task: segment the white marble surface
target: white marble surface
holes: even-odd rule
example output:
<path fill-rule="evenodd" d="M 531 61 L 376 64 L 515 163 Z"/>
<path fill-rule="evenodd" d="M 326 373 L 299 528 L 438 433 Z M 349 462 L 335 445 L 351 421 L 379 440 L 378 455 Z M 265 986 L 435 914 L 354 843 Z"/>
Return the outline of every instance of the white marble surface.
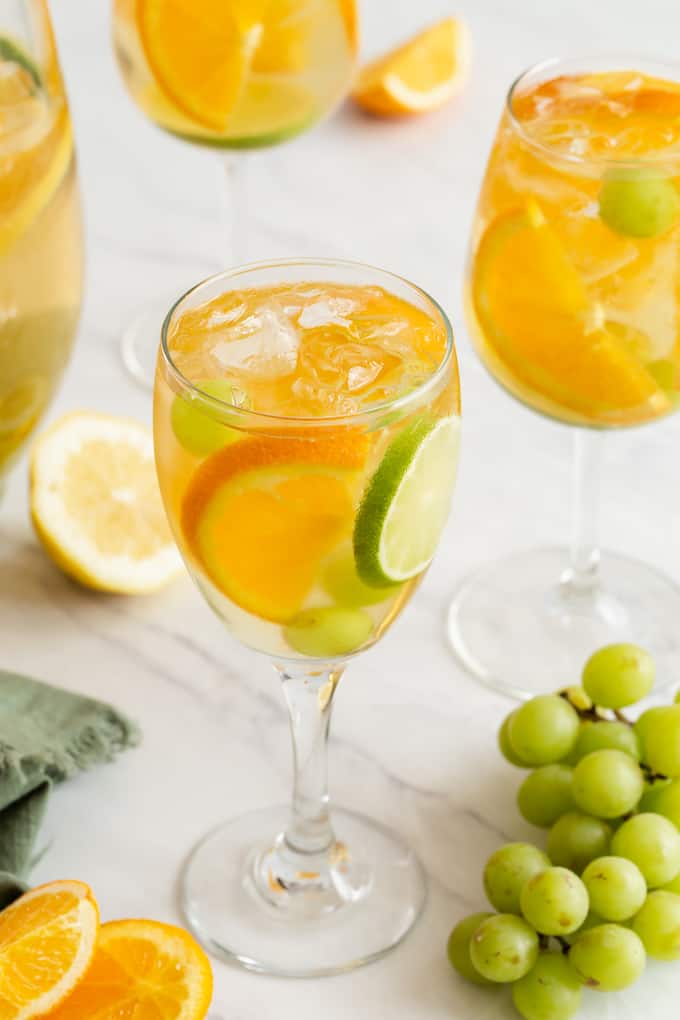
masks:
<path fill-rule="evenodd" d="M 350 669 L 339 696 L 331 752 L 333 797 L 395 826 L 418 848 L 428 872 L 432 892 L 425 916 L 408 941 L 387 959 L 348 977 L 302 983 L 255 977 L 217 964 L 213 1020 L 327 1019 L 500 1018 L 512 1015 L 505 998 L 465 988 L 449 971 L 442 949 L 452 922 L 481 903 L 480 863 L 504 838 L 528 835 L 512 804 L 518 779 L 494 751 L 494 733 L 507 704 L 472 684 L 455 665 L 444 642 L 443 613 L 452 590 L 472 565 L 524 544 L 562 539 L 568 524 L 568 433 L 516 406 L 486 377 L 468 345 L 460 301 L 462 259 L 478 183 L 507 82 L 525 64 L 548 55 L 618 49 L 670 52 L 680 30 L 678 0 L 515 0 L 461 0 L 477 47 L 472 80 L 463 98 L 438 116 L 406 124 L 377 124 L 346 109 L 305 139 L 250 159 L 251 255 L 338 255 L 367 260 L 408 275 L 431 291 L 451 312 L 457 332 L 464 391 L 464 455 L 454 512 L 440 554 L 421 592 L 387 640 Z M 142 723 L 146 739 L 139 750 L 62 788 L 54 795 L 48 827 L 54 841 L 35 878 L 77 877 L 93 883 L 106 917 L 145 915 L 177 920 L 175 879 L 184 854 L 198 836 L 219 819 L 286 798 L 289 782 L 289 741 L 280 693 L 269 665 L 228 640 L 187 579 L 149 601 L 89 595 L 66 581 L 43 556 L 29 527 L 24 464 L 14 472 L 0 517 L 1 664 L 115 702 Z M 141 301 L 181 289 L 220 266 L 219 161 L 158 133 L 131 107 L 117 78 L 109 49 L 107 4 L 102 0 L 53 0 L 52 6 L 76 124 L 87 217 L 88 273 L 87 299 L 77 351 L 51 416 L 81 406 L 150 419 L 149 397 L 125 378 L 117 355 L 117 333 Z M 602 523 L 608 544 L 665 567 L 680 580 L 679 419 L 611 438 Z M 680 967 L 655 968 L 624 997 L 590 997 L 583 1018 L 670 1020 L 680 993 Z M 452 6 L 443 0 L 363 0 L 365 52 L 372 54 Z"/>

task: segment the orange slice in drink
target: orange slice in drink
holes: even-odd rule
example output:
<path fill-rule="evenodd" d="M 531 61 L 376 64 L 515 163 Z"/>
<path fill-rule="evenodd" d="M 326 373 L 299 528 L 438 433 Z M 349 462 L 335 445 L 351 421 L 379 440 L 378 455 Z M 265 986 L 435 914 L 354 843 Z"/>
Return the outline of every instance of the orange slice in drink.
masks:
<path fill-rule="evenodd" d="M 257 32 L 257 11 L 253 11 L 252 25 L 245 33 L 234 14 L 234 5 L 221 0 L 138 0 L 137 15 L 139 29 L 145 51 L 155 78 L 172 101 L 190 117 L 206 127 L 219 131 L 223 128 L 240 96 L 249 61 L 249 49 Z"/>
<path fill-rule="evenodd" d="M 473 267 L 473 303 L 483 336 L 503 368 L 523 392 L 593 423 L 622 424 L 646 420 L 670 410 L 669 400 L 648 370 L 623 343 L 598 320 L 598 308 L 592 306 L 582 282 L 555 233 L 551 230 L 537 204 L 531 200 L 522 208 L 503 215 L 490 224 L 480 244 Z"/>
<path fill-rule="evenodd" d="M 211 1001 L 213 980 L 209 960 L 195 940 L 183 929 L 153 921 L 143 920 L 123 920 L 102 925 L 93 962 L 84 979 L 69 998 L 49 1016 L 51 1020 L 120 1020 L 133 1017 L 142 1020 L 205 1020 Z"/>
<path fill-rule="evenodd" d="M 352 96 L 363 109 L 380 116 L 396 116 L 426 112 L 439 108 L 461 91 L 467 79 L 471 49 L 469 33 L 466 24 L 458 18 L 450 17 L 439 22 L 403 45 L 367 66 L 361 73 Z"/>
<path fill-rule="evenodd" d="M 285 622 L 298 612 L 313 585 L 323 557 L 352 532 L 354 502 L 353 483 L 366 455 L 366 437 L 348 430 L 325 437 L 313 429 L 309 439 L 293 435 L 285 438 L 255 437 L 224 448 L 203 462 L 193 476 L 183 501 L 182 528 L 195 556 L 216 587 L 243 608 L 270 621 Z"/>
<path fill-rule="evenodd" d="M 0 914 L 0 1017 L 4 1020 L 30 1020 L 34 1017 L 42 1017 L 60 1004 L 83 979 L 92 961 L 99 928 L 99 914 L 97 904 L 88 885 L 75 881 L 59 881 L 37 888 L 24 895 Z"/>

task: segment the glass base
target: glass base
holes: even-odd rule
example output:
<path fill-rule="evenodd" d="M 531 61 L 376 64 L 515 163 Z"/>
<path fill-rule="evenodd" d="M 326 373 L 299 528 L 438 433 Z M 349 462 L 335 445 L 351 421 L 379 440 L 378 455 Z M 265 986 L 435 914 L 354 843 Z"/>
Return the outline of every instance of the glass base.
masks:
<path fill-rule="evenodd" d="M 123 362 L 130 376 L 141 386 L 150 391 L 153 390 L 157 356 L 161 335 L 161 329 L 167 313 L 174 303 L 175 298 L 168 297 L 162 301 L 158 300 L 140 310 L 123 332 L 121 339 L 121 353 Z"/>
<path fill-rule="evenodd" d="M 396 834 L 361 815 L 341 810 L 332 811 L 337 840 L 329 861 L 325 854 L 319 862 L 310 857 L 309 870 L 281 878 L 282 833 L 290 818 L 287 806 L 261 810 L 225 823 L 202 840 L 189 857 L 182 876 L 182 908 L 188 925 L 207 949 L 216 956 L 255 972 L 298 978 L 317 977 L 349 971 L 380 958 L 404 938 L 421 913 L 426 897 L 425 877 L 418 859 Z"/>
<path fill-rule="evenodd" d="M 475 573 L 460 589 L 451 606 L 448 618 L 448 632 L 454 651 L 466 669 L 482 683 L 520 700 L 578 683 L 584 663 L 594 650 L 611 642 L 632 641 L 647 649 L 655 658 L 657 666 L 657 691 L 677 681 L 680 669 L 680 589 L 669 577 L 645 563 L 610 552 L 603 552 L 598 583 L 591 587 L 575 586 L 564 566 L 569 562 L 567 549 L 553 548 L 514 554 Z"/>

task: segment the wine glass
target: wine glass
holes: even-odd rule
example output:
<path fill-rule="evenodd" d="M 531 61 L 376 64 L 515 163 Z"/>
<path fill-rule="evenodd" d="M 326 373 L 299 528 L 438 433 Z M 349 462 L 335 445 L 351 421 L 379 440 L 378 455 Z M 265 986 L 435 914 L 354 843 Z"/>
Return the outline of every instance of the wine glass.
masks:
<path fill-rule="evenodd" d="M 419 288 L 386 272 L 356 263 L 304 260 L 260 264 L 222 273 L 193 288 L 174 305 L 165 320 L 155 382 L 154 427 L 157 468 L 166 511 L 178 545 L 195 583 L 234 637 L 274 662 L 290 714 L 294 768 L 292 808 L 265 808 L 224 823 L 197 845 L 183 873 L 182 896 L 187 923 L 212 953 L 259 972 L 304 977 L 343 972 L 380 957 L 404 937 L 421 912 L 425 893 L 424 875 L 415 856 L 396 833 L 352 811 L 328 811 L 326 749 L 333 698 L 348 660 L 380 639 L 410 599 L 431 560 L 447 515 L 457 467 L 459 424 L 459 382 L 451 328 L 441 308 Z"/>
<path fill-rule="evenodd" d="M 81 217 L 72 130 L 49 14 L 44 0 L 0 0 L 0 483 L 41 418 L 59 382 L 69 356 L 76 331 L 81 303 L 83 264 Z"/>
<path fill-rule="evenodd" d="M 359 44 L 355 0 L 194 0 L 190 8 L 169 0 L 112 0 L 114 52 L 127 90 L 140 110 L 159 127 L 191 144 L 217 149 L 224 167 L 224 205 L 228 210 L 230 235 L 221 256 L 226 264 L 249 261 L 253 253 L 247 250 L 249 201 L 243 152 L 283 143 L 305 131 L 330 112 L 349 90 Z M 156 340 L 168 303 L 164 301 L 148 308 L 124 332 L 122 348 L 126 368 L 137 381 L 151 389 L 156 355 Z"/>
<path fill-rule="evenodd" d="M 680 334 L 678 330 L 677 254 L 680 238 L 680 68 L 676 66 L 626 57 L 547 61 L 522 74 L 511 87 L 481 190 L 471 242 L 467 291 L 468 318 L 477 351 L 490 373 L 511 395 L 540 414 L 571 426 L 574 438 L 573 520 L 570 547 L 521 552 L 483 569 L 464 584 L 451 607 L 449 632 L 455 651 L 474 676 L 502 691 L 522 698 L 578 682 L 583 663 L 596 648 L 612 643 L 635 641 L 659 656 L 661 680 L 672 681 L 680 664 L 680 591 L 666 574 L 624 555 L 600 550 L 596 523 L 604 432 L 662 420 L 680 407 Z"/>

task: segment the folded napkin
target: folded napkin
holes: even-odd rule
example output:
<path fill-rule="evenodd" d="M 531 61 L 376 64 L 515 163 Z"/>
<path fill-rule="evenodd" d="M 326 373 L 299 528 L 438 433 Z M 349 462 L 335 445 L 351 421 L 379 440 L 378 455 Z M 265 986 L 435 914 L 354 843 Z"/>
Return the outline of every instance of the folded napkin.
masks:
<path fill-rule="evenodd" d="M 139 742 L 140 735 L 137 727 L 109 705 L 44 684 L 27 677 L 0 671 L 0 910 L 27 889 L 25 879 L 34 858 L 36 840 L 44 815 L 51 785 L 62 781 L 95 764 L 112 760 L 116 753 Z"/>

